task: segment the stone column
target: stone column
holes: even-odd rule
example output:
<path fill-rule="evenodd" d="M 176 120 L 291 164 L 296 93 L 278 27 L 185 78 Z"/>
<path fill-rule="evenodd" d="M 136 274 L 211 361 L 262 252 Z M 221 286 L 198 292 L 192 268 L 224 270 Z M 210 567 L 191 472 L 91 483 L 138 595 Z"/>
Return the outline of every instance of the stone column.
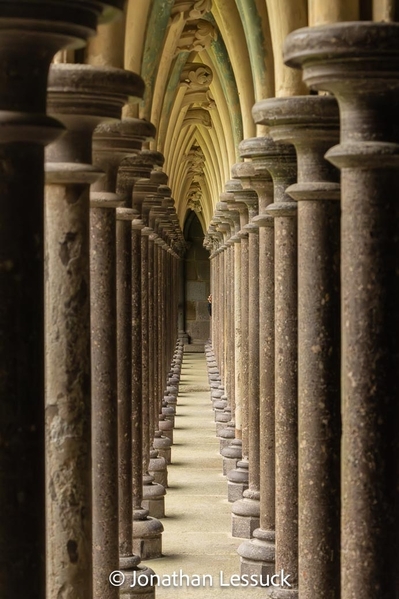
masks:
<path fill-rule="evenodd" d="M 221 451 L 223 458 L 223 473 L 227 475 L 232 470 L 236 468 L 238 462 L 242 457 L 242 443 L 241 439 L 242 429 L 242 402 L 243 390 L 241 386 L 241 292 L 241 249 L 240 245 L 241 239 L 239 235 L 240 227 L 240 216 L 234 204 L 234 197 L 231 192 L 223 194 L 223 199 L 226 201 L 234 227 L 234 233 L 231 239 L 233 243 L 234 279 L 233 283 L 231 309 L 234 313 L 234 329 L 231 335 L 234 346 L 234 363 L 233 367 L 234 379 L 234 424 L 235 426 L 234 437 L 230 444 Z"/>
<path fill-rule="evenodd" d="M 141 469 L 139 478 L 134 476 L 137 464 L 141 464 L 142 439 L 141 410 L 137 413 L 136 397 L 141 394 L 140 371 L 137 367 L 136 351 L 137 337 L 141 335 L 140 319 L 137 314 L 138 306 L 134 283 L 135 262 L 137 255 L 135 243 L 136 233 L 137 212 L 133 208 L 133 200 L 132 196 L 134 185 L 141 173 L 137 173 L 125 164 L 133 158 L 124 159 L 119 169 L 117 192 L 126 199 L 125 206 L 116 209 L 117 287 L 117 350 L 118 404 L 119 502 L 119 548 L 120 570 L 136 571 L 136 576 L 152 574 L 151 569 L 137 568 L 140 558 L 133 554 L 133 521 L 140 518 L 145 520 L 148 513 L 141 507 Z M 123 120 L 123 141 L 132 154 L 138 154 L 141 148 L 142 142 L 155 136 L 155 127 L 146 121 L 132 118 Z M 138 592 L 142 598 L 143 590 L 137 586 L 127 590 L 130 598 L 136 597 Z M 155 595 L 155 587 L 146 590 L 147 594 Z M 140 228 L 137 235 L 140 242 Z"/>
<path fill-rule="evenodd" d="M 188 342 L 188 337 L 187 333 L 185 329 L 185 289 L 184 266 L 184 262 L 182 259 L 179 263 L 179 282 L 178 280 L 179 288 L 179 294 L 178 317 L 178 321 L 179 337 L 186 345 Z"/>
<path fill-rule="evenodd" d="M 219 386 L 219 391 L 221 395 L 213 405 L 215 412 L 216 434 L 218 437 L 231 419 L 231 412 L 228 359 L 230 354 L 228 341 L 229 321 L 229 315 L 228 304 L 229 300 L 228 283 L 230 276 L 230 263 L 228 250 L 229 246 L 227 242 L 230 235 L 230 224 L 226 218 L 227 210 L 227 205 L 223 202 L 218 202 L 216 206 L 216 210 L 213 221 L 216 225 L 216 229 L 223 237 L 223 242 L 220 247 L 222 260 L 221 285 L 221 306 L 223 322 L 221 331 L 220 373 L 222 380 L 222 385 Z M 210 367 L 209 373 L 214 373 L 218 369 Z"/>
<path fill-rule="evenodd" d="M 143 463 L 143 456 L 149 456 L 150 444 L 148 429 L 149 411 L 148 388 L 148 360 L 145 354 L 146 349 L 145 340 L 145 316 L 148 302 L 142 302 L 141 271 L 147 269 L 146 256 L 141 250 L 141 232 L 144 226 L 142 215 L 143 201 L 148 193 L 156 191 L 157 186 L 150 182 L 151 171 L 155 163 L 162 164 L 163 158 L 161 154 L 144 150 L 137 157 L 124 159 L 120 168 L 120 181 L 125 180 L 129 186 L 130 192 L 133 188 L 133 202 L 135 213 L 133 224 L 131 242 L 133 248 L 132 261 L 132 307 L 133 311 L 132 336 L 132 342 L 133 386 L 132 391 L 133 427 L 137 434 L 133 436 L 133 455 L 134 503 L 136 512 L 136 519 L 140 519 L 143 496 L 141 481 L 143 477 L 143 467 L 148 470 L 148 458 Z M 165 471 L 167 463 L 163 462 L 163 470 Z M 162 464 L 157 465 L 162 469 Z M 148 483 L 152 482 L 152 478 Z"/>
<path fill-rule="evenodd" d="M 244 229 L 248 234 L 248 300 L 247 304 L 248 318 L 248 329 L 243 328 L 243 336 L 247 336 L 248 354 L 248 373 L 247 384 L 245 388 L 248 398 L 248 457 L 249 461 L 248 482 L 248 488 L 243 493 L 243 498 L 234 503 L 232 507 L 232 535 L 244 538 L 250 538 L 254 530 L 259 527 L 260 470 L 259 433 L 259 245 L 258 226 L 252 223 L 252 219 L 258 214 L 258 198 L 254 190 L 237 190 L 234 195 L 236 200 L 246 205 L 248 209 L 248 223 Z M 243 167 L 247 168 L 244 162 L 233 166 L 232 171 L 233 176 L 239 178 Z"/>
<path fill-rule="evenodd" d="M 77 12 L 74 0 L 68 0 L 61 5 L 53 0 L 45 0 L 38 6 L 28 3 L 1 1 L 0 5 L 0 49 L 2 68 L 0 74 L 1 170 L 1 303 L 0 328 L 2 369 L 0 392 L 1 401 L 0 428 L 1 447 L 0 454 L 0 510 L 2 521 L 2 543 L 0 551 L 0 595 L 12 599 L 20 596 L 22 581 L 29 581 L 29 592 L 39 599 L 45 596 L 45 507 L 44 390 L 44 220 L 43 206 L 44 174 L 44 146 L 58 138 L 63 128 L 58 122 L 46 115 L 46 91 L 49 66 L 55 52 L 69 45 L 82 46 L 87 37 L 94 34 L 98 19 L 107 6 L 109 19 L 116 15 L 119 0 L 104 2 L 83 0 Z"/>
<path fill-rule="evenodd" d="M 143 488 L 142 490 L 144 440 L 146 436 L 146 429 L 143 417 L 143 407 L 144 391 L 142 373 L 142 331 L 141 312 L 142 308 L 141 297 L 141 230 L 143 226 L 141 218 L 141 208 L 143 197 L 141 186 L 147 186 L 154 158 L 146 150 L 135 156 L 124 160 L 121 165 L 119 173 L 120 187 L 123 183 L 131 188 L 130 199 L 134 215 L 130 232 L 131 258 L 130 266 L 131 286 L 130 294 L 131 310 L 131 331 L 132 381 L 131 394 L 132 452 L 133 518 L 133 551 L 141 557 L 147 559 L 161 555 L 161 534 L 163 530 L 162 524 L 157 520 L 149 517 L 148 505 L 143 505 Z"/>
<path fill-rule="evenodd" d="M 275 459 L 276 475 L 275 479 L 276 491 L 275 501 L 276 531 L 276 572 L 283 570 L 290 575 L 291 589 L 281 588 L 272 590 L 271 598 L 298 597 L 298 476 L 297 393 L 297 257 L 297 205 L 286 193 L 286 188 L 296 182 L 296 157 L 295 150 L 292 145 L 279 144 L 277 155 L 269 161 L 267 167 L 273 179 L 274 191 L 274 203 L 266 207 L 266 213 L 274 217 L 275 243 L 275 429 Z M 271 125 L 272 119 L 264 111 L 257 124 Z M 255 120 L 259 119 L 255 109 Z"/>
<path fill-rule="evenodd" d="M 298 340 L 300 351 L 298 355 L 299 485 L 299 593 L 305 599 L 310 599 L 316 592 L 319 597 L 340 597 L 339 557 L 340 539 L 338 532 L 340 524 L 340 350 L 339 269 L 340 206 L 339 173 L 324 158 L 325 153 L 339 138 L 339 117 L 336 99 L 324 96 L 277 98 L 258 103 L 254 111 L 258 120 L 265 114 L 272 126 L 269 131 L 275 140 L 294 144 L 297 151 L 298 163 L 298 183 L 288 188 L 287 193 L 298 201 L 298 265 Z"/>
<path fill-rule="evenodd" d="M 163 289 L 162 256 L 164 242 L 162 238 L 162 226 L 165 210 L 162 205 L 165 192 L 171 195 L 168 186 L 160 185 L 157 196 L 153 196 L 149 217 L 149 279 L 148 283 L 149 327 L 149 346 L 153 357 L 150 363 L 155 365 L 153 374 L 150 378 L 150 399 L 151 415 L 150 419 L 151 427 L 151 437 L 154 447 L 169 465 L 171 458 L 171 440 L 163 435 L 159 429 L 159 415 L 162 409 L 163 388 L 162 379 L 163 375 L 162 340 L 161 330 L 162 324 L 162 310 L 161 305 Z M 166 408 L 166 417 L 174 423 L 174 408 Z"/>
<path fill-rule="evenodd" d="M 123 103 L 98 101 L 108 89 L 108 70 L 84 65 L 61 64 L 52 66 L 49 77 L 47 106 L 49 113 L 61 120 L 67 128 L 67 134 L 47 149 L 46 156 L 45 221 L 46 243 L 46 323 L 46 412 L 47 566 L 47 596 L 57 596 L 62 588 L 69 587 L 81 598 L 92 595 L 92 549 L 91 436 L 89 249 L 89 186 L 103 173 L 91 165 L 91 147 L 93 130 L 102 119 L 120 118 Z"/>
<path fill-rule="evenodd" d="M 222 272 L 221 255 L 220 245 L 223 237 L 221 233 L 217 231 L 215 225 L 216 242 L 215 259 L 215 275 L 216 273 L 215 295 L 212 299 L 213 320 L 214 336 L 215 340 L 213 346 L 218 372 L 218 377 L 220 377 L 220 338 L 222 329 L 221 324 L 221 308 L 222 304 L 221 283 Z M 220 393 L 220 398 L 224 394 L 217 386 L 218 390 Z"/>
<path fill-rule="evenodd" d="M 325 157 L 342 170 L 341 230 L 342 348 L 341 380 L 342 384 L 341 533 L 341 598 L 363 597 L 367 599 L 394 597 L 399 587 L 397 562 L 398 546 L 398 421 L 399 328 L 398 324 L 399 274 L 397 225 L 398 219 L 397 195 L 399 188 L 398 136 L 399 128 L 397 109 L 399 98 L 399 25 L 395 23 L 359 23 L 338 24 L 293 32 L 285 42 L 285 59 L 290 66 L 303 67 L 305 82 L 315 88 L 334 92 L 338 101 L 341 120 L 341 143 L 328 151 Z"/>
<path fill-rule="evenodd" d="M 227 265 L 224 284 L 226 291 L 225 309 L 226 313 L 226 341 L 225 362 L 226 394 L 222 396 L 221 400 L 225 399 L 226 403 L 224 410 L 223 419 L 219 415 L 219 420 L 224 423 L 220 425 L 218 432 L 220 439 L 220 448 L 221 452 L 228 447 L 235 436 L 235 376 L 234 347 L 235 343 L 234 336 L 234 280 L 235 276 L 234 267 L 234 238 L 235 224 L 230 212 L 227 204 L 224 200 L 229 199 L 230 194 L 225 193 L 220 196 L 222 201 L 218 205 L 220 209 L 227 235 L 225 241 L 226 265 Z M 215 403 L 214 408 L 219 404 Z"/>
<path fill-rule="evenodd" d="M 260 373 L 259 384 L 260 463 L 260 527 L 252 532 L 254 538 L 239 545 L 238 552 L 241 558 L 241 574 L 264 576 L 274 573 L 275 565 L 275 436 L 274 368 L 275 364 L 274 343 L 274 218 L 266 213 L 266 209 L 273 201 L 273 183 L 267 167 L 269 156 L 273 162 L 278 154 L 278 147 L 270 138 L 261 137 L 244 140 L 239 147 L 241 157 L 252 160 L 241 167 L 241 182 L 244 188 L 254 189 L 259 197 L 259 215 L 252 219 L 259 227 L 259 368 Z"/>
<path fill-rule="evenodd" d="M 118 462 L 117 368 L 116 263 L 116 233 L 115 208 L 123 205 L 125 199 L 115 193 L 118 167 L 122 160 L 129 152 L 121 140 L 124 126 L 121 122 L 110 125 L 99 125 L 93 135 L 93 156 L 95 165 L 103 169 L 106 175 L 91 187 L 90 236 L 91 318 L 92 344 L 91 350 L 92 368 L 92 409 L 93 499 L 93 597 L 116 597 L 120 590 L 107 583 L 110 572 L 119 569 L 118 492 L 118 469 L 114 467 Z M 142 89 L 142 81 L 137 75 L 123 70 L 112 69 L 109 95 L 122 102 Z"/>
<path fill-rule="evenodd" d="M 133 513 L 135 519 L 147 519 L 149 505 L 142 505 L 143 497 L 142 483 L 143 473 L 143 459 L 145 432 L 143 413 L 142 358 L 142 336 L 141 315 L 142 311 L 141 298 L 141 231 L 144 226 L 141 216 L 144 196 L 143 187 L 146 188 L 149 184 L 149 178 L 154 158 L 142 152 L 138 156 L 124 160 L 119 171 L 121 184 L 130 186 L 130 197 L 133 193 L 131 204 L 134 208 L 134 218 L 129 236 L 131 248 L 131 255 L 130 274 L 132 283 L 130 300 L 131 304 L 132 339 L 131 343 L 132 361 L 132 411 L 131 420 L 133 428 L 132 442 L 133 464 Z M 143 512 L 142 507 L 146 508 L 147 512 Z"/>
<path fill-rule="evenodd" d="M 237 464 L 237 468 L 228 472 L 228 501 L 233 502 L 242 499 L 242 494 L 248 487 L 248 459 L 249 449 L 248 426 L 248 339 L 249 313 L 248 309 L 249 295 L 249 258 L 248 254 L 249 248 L 248 233 L 245 227 L 248 223 L 248 210 L 246 205 L 235 198 L 236 192 L 242 191 L 241 184 L 236 180 L 230 180 L 226 186 L 226 191 L 232 193 L 234 197 L 234 204 L 240 215 L 240 230 L 238 234 L 241 240 L 240 244 L 241 256 L 240 262 L 241 268 L 241 273 L 240 288 L 241 292 L 240 305 L 241 339 L 240 363 L 238 367 L 241 374 L 240 380 L 241 400 L 241 442 L 242 458 Z"/>

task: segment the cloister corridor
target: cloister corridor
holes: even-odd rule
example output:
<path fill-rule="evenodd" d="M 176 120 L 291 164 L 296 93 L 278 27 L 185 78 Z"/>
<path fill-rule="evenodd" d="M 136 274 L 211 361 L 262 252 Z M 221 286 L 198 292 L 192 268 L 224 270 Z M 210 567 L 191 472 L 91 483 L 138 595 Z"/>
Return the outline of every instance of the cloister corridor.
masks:
<path fill-rule="evenodd" d="M 399 0 L 0 0 L 0 599 L 216 599 L 222 594 L 230 599 L 399 599 Z"/>
<path fill-rule="evenodd" d="M 221 596 L 242 599 L 249 597 L 259 599 L 264 596 L 264 590 L 220 585 L 229 583 L 231 576 L 239 574 L 236 550 L 241 540 L 231 537 L 231 505 L 227 500 L 227 479 L 222 473 L 222 459 L 219 441 L 215 434 L 215 423 L 206 368 L 205 354 L 188 352 L 184 354 L 181 379 L 176 410 L 176 425 L 174 431 L 173 458 L 168 473 L 169 485 L 165 502 L 166 517 L 164 521 L 163 550 L 164 557 L 151 561 L 154 570 L 160 578 L 160 584 L 157 589 L 157 597 L 164 599 L 182 598 L 193 599 L 217 598 Z M 190 582 L 197 580 L 191 577 L 195 575 L 201 576 L 200 587 L 181 585 L 168 587 L 169 580 L 162 581 L 162 577 L 181 570 L 190 577 Z M 203 581 L 203 574 L 211 575 L 213 587 L 207 579 Z"/>

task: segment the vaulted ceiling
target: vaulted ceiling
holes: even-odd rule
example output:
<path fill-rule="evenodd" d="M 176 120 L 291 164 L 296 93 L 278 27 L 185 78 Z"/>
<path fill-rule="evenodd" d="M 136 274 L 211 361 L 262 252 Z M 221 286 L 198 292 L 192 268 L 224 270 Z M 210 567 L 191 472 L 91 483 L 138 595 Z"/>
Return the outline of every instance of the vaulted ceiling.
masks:
<path fill-rule="evenodd" d="M 240 160 L 237 148 L 242 139 L 265 133 L 263 129 L 254 125 L 251 112 L 254 103 L 262 98 L 308 93 L 302 83 L 300 72 L 285 67 L 282 58 L 282 44 L 287 34 L 294 29 L 323 21 L 337 20 L 340 15 L 345 19 L 359 18 L 359 0 L 286 0 L 128 0 L 123 21 L 109 26 L 101 26 L 99 34 L 88 46 L 85 59 L 92 64 L 107 64 L 128 69 L 140 74 L 145 81 L 146 89 L 142 103 L 126 107 L 124 115 L 147 119 L 155 125 L 158 134 L 148 147 L 163 153 L 165 157 L 163 170 L 167 173 L 182 229 L 188 210 L 194 210 L 206 230 L 225 184 L 230 178 L 231 165 Z"/>

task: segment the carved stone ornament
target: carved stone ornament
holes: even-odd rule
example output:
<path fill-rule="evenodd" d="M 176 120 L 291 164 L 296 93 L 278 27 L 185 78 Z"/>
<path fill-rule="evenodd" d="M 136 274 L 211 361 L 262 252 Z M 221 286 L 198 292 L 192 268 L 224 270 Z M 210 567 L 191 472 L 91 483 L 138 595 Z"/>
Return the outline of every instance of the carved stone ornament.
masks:
<path fill-rule="evenodd" d="M 200 146 L 196 146 L 192 145 L 191 149 L 185 156 L 186 162 L 187 160 L 188 166 L 187 175 L 191 175 L 193 176 L 198 175 L 202 175 L 205 161 L 205 157 L 202 150 Z"/>
<path fill-rule="evenodd" d="M 186 63 L 182 71 L 180 80 L 182 84 L 186 84 L 190 89 L 204 88 L 208 88 L 212 82 L 213 78 L 213 74 L 212 70 L 209 66 L 202 63 L 186 62 Z"/>
<path fill-rule="evenodd" d="M 208 21 L 202 19 L 198 19 L 187 23 L 184 28 L 178 42 L 175 54 L 176 55 L 183 51 L 188 51 L 201 52 L 210 46 L 212 42 L 217 38 L 215 27 Z"/>
<path fill-rule="evenodd" d="M 171 14 L 172 18 L 179 13 L 183 13 L 183 18 L 186 20 L 200 19 L 208 12 L 212 9 L 212 0 L 175 0 L 174 6 L 172 7 Z"/>
<path fill-rule="evenodd" d="M 193 125 L 201 125 L 207 128 L 212 128 L 212 123 L 211 118 L 209 113 L 206 109 L 202 108 L 192 108 L 187 111 L 186 116 L 183 122 L 182 126 L 185 127 Z"/>

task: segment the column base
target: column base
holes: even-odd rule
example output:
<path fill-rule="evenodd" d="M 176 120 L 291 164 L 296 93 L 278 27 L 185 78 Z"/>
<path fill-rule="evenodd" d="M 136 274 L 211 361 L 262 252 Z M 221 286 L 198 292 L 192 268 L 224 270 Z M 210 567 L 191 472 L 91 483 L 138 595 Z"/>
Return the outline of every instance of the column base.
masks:
<path fill-rule="evenodd" d="M 171 440 L 166 437 L 161 435 L 160 432 L 156 433 L 153 442 L 153 447 L 157 450 L 159 455 L 164 458 L 167 464 L 171 464 Z"/>
<path fill-rule="evenodd" d="M 169 420 L 168 420 L 162 415 L 160 416 L 159 425 L 159 431 L 160 429 L 162 435 L 170 439 L 170 440 L 173 445 L 173 423 Z"/>
<path fill-rule="evenodd" d="M 148 510 L 150 516 L 156 518 L 161 518 L 165 517 L 165 488 L 160 484 L 154 483 L 152 477 L 148 475 L 144 475 L 143 480 L 143 494 L 142 507 L 146 510 Z"/>
<path fill-rule="evenodd" d="M 232 507 L 232 536 L 237 537 L 250 539 L 253 535 L 253 532 L 260 526 L 260 503 L 259 499 L 254 499 L 244 498 L 235 502 Z"/>
<path fill-rule="evenodd" d="M 223 449 L 227 448 L 231 443 L 235 436 L 235 425 L 232 423 L 228 423 L 226 427 L 220 431 L 220 453 L 222 454 Z"/>
<path fill-rule="evenodd" d="M 153 570 L 145 566 L 137 567 L 141 559 L 137 556 L 132 556 L 132 559 L 137 563 L 133 566 L 129 567 L 123 565 L 127 558 L 121 558 L 120 569 L 124 577 L 123 583 L 119 587 L 119 595 L 124 599 L 155 599 L 155 587 L 152 583 L 152 577 L 156 575 Z"/>
<path fill-rule="evenodd" d="M 162 412 L 161 412 L 165 420 L 172 422 L 173 427 L 175 423 L 175 408 L 174 406 L 166 404 L 162 406 Z"/>
<path fill-rule="evenodd" d="M 212 396 L 213 398 L 213 393 L 219 393 L 219 389 L 220 383 L 221 382 L 220 377 L 210 382 L 210 387 L 212 391 Z M 219 396 L 218 394 L 217 398 L 221 397 L 221 395 Z"/>
<path fill-rule="evenodd" d="M 166 489 L 168 486 L 168 473 L 167 468 L 166 461 L 163 457 L 159 456 L 157 451 L 153 450 L 154 451 L 150 453 L 150 457 L 148 469 L 149 474 L 153 477 L 154 482 L 160 484 Z"/>
<path fill-rule="evenodd" d="M 174 407 L 176 414 L 177 398 L 177 394 L 168 394 L 170 395 L 165 395 L 164 400 L 168 406 L 170 406 Z"/>
<path fill-rule="evenodd" d="M 229 472 L 228 479 L 228 502 L 234 502 L 242 499 L 244 491 L 248 489 L 248 461 L 244 460 L 240 460 L 237 464 L 237 468 Z"/>
<path fill-rule="evenodd" d="M 133 520 L 133 552 L 143 560 L 150 559 L 154 559 L 162 557 L 162 533 L 164 528 L 161 522 L 155 518 L 147 517 L 145 520 Z"/>
<path fill-rule="evenodd" d="M 266 578 L 267 575 L 272 576 L 275 572 L 275 535 L 274 531 L 265 531 L 259 528 L 253 532 L 253 538 L 244 542 L 238 547 L 237 552 L 240 556 L 240 575 L 245 574 L 249 576 L 254 575 L 258 578 Z"/>
<path fill-rule="evenodd" d="M 299 597 L 299 593 L 298 589 L 280 588 L 269 587 L 270 590 L 269 590 L 267 595 L 268 599 L 298 599 Z"/>
<path fill-rule="evenodd" d="M 223 456 L 223 475 L 227 476 L 232 470 L 236 469 L 238 463 L 242 458 L 242 441 L 239 439 L 233 439 L 230 444 L 221 451 L 221 455 Z"/>

